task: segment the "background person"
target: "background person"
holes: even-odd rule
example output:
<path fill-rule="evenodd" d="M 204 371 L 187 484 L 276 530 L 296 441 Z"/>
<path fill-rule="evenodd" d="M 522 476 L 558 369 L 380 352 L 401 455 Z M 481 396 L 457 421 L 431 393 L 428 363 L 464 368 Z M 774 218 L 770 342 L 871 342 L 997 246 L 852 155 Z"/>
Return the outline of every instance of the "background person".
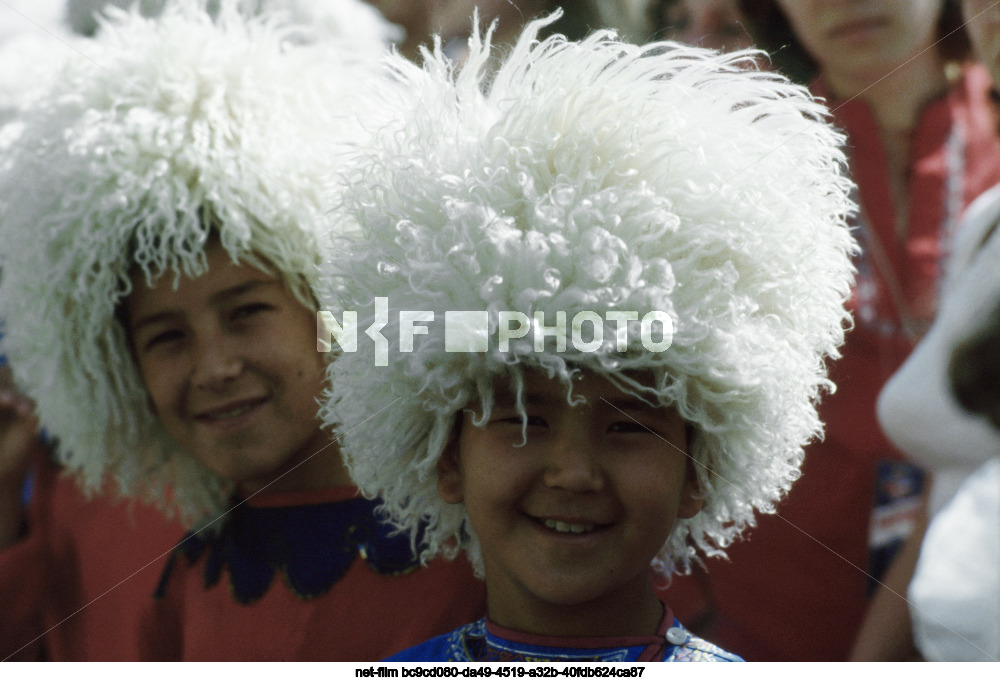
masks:
<path fill-rule="evenodd" d="M 1000 179 L 1000 154 L 987 74 L 981 66 L 962 61 L 969 53 L 964 33 L 947 34 L 962 23 L 957 4 L 940 0 L 885 0 L 866 2 L 831 0 L 741 0 L 740 7 L 758 47 L 767 50 L 779 71 L 799 67 L 795 74 L 829 102 L 835 124 L 847 133 L 849 161 L 861 208 L 856 220 L 861 249 L 852 304 L 855 324 L 830 375 L 838 390 L 824 401 L 819 412 L 827 427 L 824 439 L 808 448 L 801 479 L 777 511 L 781 518 L 762 518 L 750 541 L 730 550 L 730 562 L 710 561 L 707 572 L 674 580 L 674 607 L 698 633 L 752 660 L 842 660 L 848 657 L 877 582 L 893 578 L 886 570 L 907 535 L 922 523 L 923 475 L 882 434 L 875 416 L 875 400 L 884 383 L 902 363 L 933 318 L 947 255 L 961 211 L 976 197 Z"/>
<path fill-rule="evenodd" d="M 932 517 L 926 537 L 914 537 L 906 548 L 913 556 L 909 584 L 893 593 L 881 592 L 853 654 L 858 659 L 902 659 L 917 655 L 929 660 L 994 660 L 1000 657 L 1000 580 L 996 567 L 1000 553 L 1000 485 L 997 480 L 1000 451 L 995 393 L 997 344 L 995 310 L 1000 297 L 998 224 L 1000 220 L 1000 185 L 983 194 L 970 208 L 959 227 L 943 288 L 941 308 L 926 336 L 882 391 L 878 403 L 880 423 L 894 443 L 934 474 L 928 507 Z M 978 57 L 989 68 L 995 84 L 1000 81 L 997 45 L 1000 37 L 1000 9 L 995 3 L 966 0 L 962 5 L 968 32 Z"/>

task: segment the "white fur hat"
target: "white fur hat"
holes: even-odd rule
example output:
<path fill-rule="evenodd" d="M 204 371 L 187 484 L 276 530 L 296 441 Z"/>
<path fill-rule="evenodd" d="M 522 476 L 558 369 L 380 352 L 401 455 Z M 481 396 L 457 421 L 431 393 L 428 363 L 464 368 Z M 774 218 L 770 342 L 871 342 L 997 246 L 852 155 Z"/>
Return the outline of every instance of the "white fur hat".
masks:
<path fill-rule="evenodd" d="M 385 20 L 378 10 L 362 0 L 239 0 L 242 13 L 249 15 L 271 12 L 283 12 L 287 21 L 295 27 L 292 35 L 297 42 L 311 42 L 323 40 L 338 40 L 351 49 L 370 52 L 387 42 L 401 39 L 403 32 L 401 28 Z M 171 0 L 67 0 L 66 5 L 66 21 L 77 34 L 91 35 L 98 31 L 100 13 L 112 7 L 137 9 L 143 16 L 152 17 L 158 16 Z M 220 0 L 206 0 L 205 5 L 210 14 L 217 15 Z"/>
<path fill-rule="evenodd" d="M 381 495 L 391 519 L 426 542 L 424 558 L 465 547 L 476 558 L 475 535 L 461 506 L 449 506 L 437 496 L 435 467 L 460 411 L 470 405 L 489 414 L 492 377 L 505 375 L 518 385 L 523 367 L 536 367 L 567 380 L 574 366 L 589 369 L 651 402 L 674 406 L 697 431 L 692 450 L 706 499 L 703 512 L 680 522 L 653 565 L 663 573 L 685 568 L 697 548 L 718 555 L 761 511 L 770 512 L 798 475 L 805 444 L 822 432 L 815 406 L 826 379 L 825 358 L 835 356 L 850 318 L 843 307 L 854 275 L 849 258 L 856 247 L 845 222 L 852 205 L 839 136 L 825 121 L 826 110 L 804 90 L 776 74 L 756 70 L 753 51 L 726 55 L 667 42 L 637 47 L 600 32 L 576 44 L 557 36 L 537 42 L 542 22 L 531 23 L 508 58 L 488 77 L 489 37 L 472 36 L 468 63 L 457 75 L 438 48 L 421 68 L 390 58 L 407 95 L 381 99 L 395 119 L 360 156 L 345 204 L 364 236 L 330 264 L 330 308 L 358 311 L 358 330 L 387 319 L 376 298 L 387 298 L 388 367 L 377 366 L 381 349 L 360 333 L 357 351 L 345 352 L 331 365 L 332 393 L 322 413 L 337 428 L 351 473 L 367 495 Z M 498 351 L 497 312 L 544 313 L 550 325 L 558 313 L 666 311 L 673 323 L 673 344 L 663 352 L 647 352 L 630 333 L 628 352 L 615 351 L 615 325 L 609 325 L 597 351 L 534 351 L 528 336 Z M 445 311 L 489 311 L 488 352 L 448 352 L 443 317 Z M 433 311 L 436 316 L 408 353 L 400 350 L 399 311 Z M 627 370 L 652 372 L 653 388 L 629 380 Z"/>
<path fill-rule="evenodd" d="M 55 70 L 68 54 L 72 54 L 82 40 L 79 36 L 73 36 L 59 20 L 64 0 L 44 0 L 18 9 L 5 4 L 0 6 L 0 126 L 16 115 L 16 110 L 30 100 L 32 93 L 43 86 L 47 74 Z"/>
<path fill-rule="evenodd" d="M 9 161 L 0 172 L 0 318 L 4 324 L 0 352 L 7 354 L 23 389 L 36 401 L 41 421 L 57 439 L 64 465 L 94 489 L 110 475 L 127 495 L 151 497 L 189 521 L 221 507 L 230 485 L 177 447 L 153 415 L 115 311 L 130 289 L 130 271 L 138 267 L 149 281 L 164 273 L 194 275 L 205 269 L 204 247 L 212 229 L 233 258 L 245 258 L 279 274 L 306 306 L 315 306 L 318 264 L 324 257 L 325 233 L 341 227 L 326 212 L 330 198 L 325 180 L 339 162 L 345 141 L 359 139 L 357 104 L 351 94 L 376 77 L 377 66 L 325 43 L 290 48 L 287 23 L 267 14 L 247 20 L 227 1 L 214 22 L 197 0 L 172 2 L 158 20 L 142 18 L 137 11 L 113 14 L 84 57 L 69 59 L 46 96 L 23 111 L 23 130 L 5 151 Z"/>

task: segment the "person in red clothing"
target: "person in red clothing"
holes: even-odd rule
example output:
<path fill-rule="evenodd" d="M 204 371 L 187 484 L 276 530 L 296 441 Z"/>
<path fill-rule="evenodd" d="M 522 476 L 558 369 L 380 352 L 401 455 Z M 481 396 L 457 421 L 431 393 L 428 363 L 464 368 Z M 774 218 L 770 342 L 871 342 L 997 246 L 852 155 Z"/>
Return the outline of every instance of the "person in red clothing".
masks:
<path fill-rule="evenodd" d="M 864 617 L 875 581 L 893 578 L 887 567 L 910 530 L 920 526 L 924 478 L 881 433 L 875 415 L 875 401 L 882 386 L 907 356 L 933 316 L 942 269 L 955 225 L 964 207 L 1000 178 L 1000 151 L 991 103 L 989 77 L 980 66 L 961 61 L 968 56 L 968 42 L 962 31 L 958 3 L 939 0 L 887 0 L 864 3 L 827 0 L 741 0 L 741 9 L 759 46 L 771 53 L 775 67 L 797 75 L 828 100 L 835 123 L 847 133 L 849 161 L 858 189 L 857 233 L 862 247 L 853 299 L 855 325 L 830 373 L 838 391 L 824 400 L 819 412 L 826 425 L 825 440 L 808 447 L 802 476 L 774 518 L 764 517 L 746 544 L 732 548 L 729 563 L 709 562 L 707 573 L 677 579 L 671 588 L 676 609 L 703 626 L 698 632 L 752 660 L 846 660 Z"/>
<path fill-rule="evenodd" d="M 85 59 L 68 60 L 46 93 L 19 111 L 21 129 L 5 149 L 0 195 L 5 211 L 0 230 L 0 318 L 6 323 L 0 345 L 56 445 L 61 465 L 86 487 L 152 503 L 193 530 L 170 556 L 145 599 L 130 599 L 120 623 L 138 629 L 120 655 L 145 659 L 310 660 L 376 660 L 482 613 L 484 593 L 467 566 L 438 564 L 421 568 L 408 538 L 397 537 L 372 511 L 377 502 L 360 498 L 340 460 L 339 450 L 316 414 L 331 353 L 316 351 L 317 270 L 345 225 L 329 207 L 337 204 L 335 178 L 345 144 L 357 142 L 378 116 L 357 106 L 352 89 L 380 77 L 374 64 L 331 40 L 295 46 L 296 35 L 275 13 L 247 19 L 233 2 L 223 2 L 214 21 L 197 0 L 172 3 L 157 20 L 121 14 L 105 23 Z M 78 570 L 80 589 L 93 588 L 84 576 L 126 552 L 125 566 L 159 540 L 159 530 L 136 514 L 135 532 L 151 531 L 142 543 L 116 548 L 95 543 L 120 528 L 127 539 L 126 509 L 109 506 L 94 534 L 73 526 L 78 553 L 63 545 L 58 527 L 43 538 L 35 563 L 58 557 L 64 574 Z M 49 530 L 30 516 L 0 560 L 39 545 L 33 539 Z M 4 411 L 18 414 L 18 438 L 33 425 L 29 406 L 20 398 Z M 105 623 L 85 633 L 109 639 L 123 634 Z M 41 569 L 29 589 L 52 590 Z"/>
<path fill-rule="evenodd" d="M 928 660 L 993 660 L 1000 656 L 1000 532 L 998 468 L 1000 461 L 1000 442 L 995 422 L 1000 402 L 991 396 L 996 383 L 996 358 L 995 310 L 1000 294 L 997 227 L 1000 216 L 1000 188 L 998 184 L 980 196 L 965 212 L 957 231 L 942 287 L 941 307 L 925 336 L 881 392 L 878 402 L 878 420 L 891 441 L 933 475 L 927 506 L 930 519 L 926 537 L 915 533 L 903 550 L 911 556 L 912 577 L 899 570 L 899 581 L 877 595 L 867 616 L 857 652 L 863 659 L 898 660 L 919 656 Z M 1000 6 L 993 0 L 962 0 L 962 8 L 968 34 L 979 59 L 991 73 L 995 88 L 1000 82 Z"/>
<path fill-rule="evenodd" d="M 168 520 L 160 511 L 144 503 L 119 498 L 111 485 L 100 494 L 89 496 L 49 458 L 49 449 L 37 438 L 32 443 L 31 500 L 26 514 L 4 513 L 4 517 L 18 517 L 28 529 L 25 537 L 15 533 L 0 543 L 0 660 L 131 661 L 141 658 L 137 633 L 167 557 L 183 535 L 183 524 Z M 5 454 L 13 451 L 8 440 L 0 448 Z"/>

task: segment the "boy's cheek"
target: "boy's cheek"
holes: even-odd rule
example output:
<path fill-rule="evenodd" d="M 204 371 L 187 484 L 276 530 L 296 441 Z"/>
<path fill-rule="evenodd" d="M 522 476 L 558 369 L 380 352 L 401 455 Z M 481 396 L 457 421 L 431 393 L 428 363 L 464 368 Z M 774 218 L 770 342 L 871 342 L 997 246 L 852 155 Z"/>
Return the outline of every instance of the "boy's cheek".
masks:
<path fill-rule="evenodd" d="M 160 414 L 156 404 L 151 395 L 150 396 L 147 391 L 146 401 L 147 399 L 147 405 L 150 411 L 155 417 L 159 418 Z"/>
<path fill-rule="evenodd" d="M 464 499 L 459 486 L 451 482 L 439 477 L 437 488 L 439 497 L 447 503 L 452 504 L 462 503 Z"/>
<path fill-rule="evenodd" d="M 453 438 L 441 456 L 437 465 L 437 492 L 441 499 L 450 504 L 461 503 L 464 499 L 461 476 L 457 459 L 458 438 Z"/>
<path fill-rule="evenodd" d="M 147 405 L 154 416 L 163 419 L 164 411 L 168 406 L 174 387 L 169 373 L 164 373 L 157 367 L 150 367 L 148 363 L 138 363 L 139 374 L 145 388 Z"/>

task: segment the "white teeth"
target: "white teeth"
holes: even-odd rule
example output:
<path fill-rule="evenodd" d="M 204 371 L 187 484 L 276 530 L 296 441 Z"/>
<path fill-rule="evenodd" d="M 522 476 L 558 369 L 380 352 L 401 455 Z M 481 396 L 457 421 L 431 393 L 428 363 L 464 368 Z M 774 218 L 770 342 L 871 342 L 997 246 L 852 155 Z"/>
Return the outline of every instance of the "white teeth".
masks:
<path fill-rule="evenodd" d="M 244 405 L 246 406 L 239 407 L 229 411 L 212 415 L 209 418 L 216 420 L 231 418 L 238 416 L 250 410 L 255 405 Z"/>
<path fill-rule="evenodd" d="M 595 529 L 595 525 L 590 525 L 570 523 L 566 523 L 559 521 L 549 519 L 545 519 L 543 522 L 544 526 L 558 532 L 567 532 L 576 534 L 593 531 Z"/>

